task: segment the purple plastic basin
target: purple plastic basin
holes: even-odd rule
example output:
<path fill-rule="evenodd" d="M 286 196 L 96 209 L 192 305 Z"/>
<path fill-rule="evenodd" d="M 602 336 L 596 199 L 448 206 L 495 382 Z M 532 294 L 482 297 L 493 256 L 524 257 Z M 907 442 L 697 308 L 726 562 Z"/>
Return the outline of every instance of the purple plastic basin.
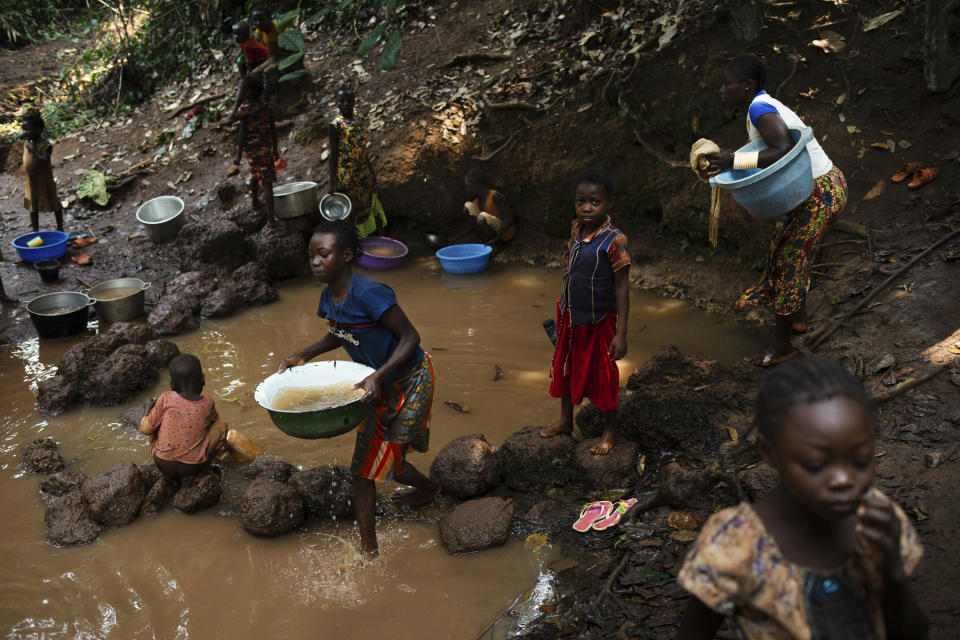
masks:
<path fill-rule="evenodd" d="M 408 248 L 401 242 L 384 236 L 369 236 L 361 240 L 361 247 L 363 251 L 358 261 L 361 266 L 373 270 L 386 270 L 398 267 L 402 264 L 404 258 L 408 253 Z"/>

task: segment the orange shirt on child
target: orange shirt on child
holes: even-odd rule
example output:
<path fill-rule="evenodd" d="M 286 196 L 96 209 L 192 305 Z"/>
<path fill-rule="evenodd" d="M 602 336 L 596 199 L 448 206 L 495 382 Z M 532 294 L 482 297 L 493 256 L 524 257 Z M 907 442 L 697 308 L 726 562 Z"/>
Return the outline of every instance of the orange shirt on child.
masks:
<path fill-rule="evenodd" d="M 198 464 L 206 462 L 209 429 L 219 418 L 212 398 L 205 396 L 195 401 L 187 400 L 174 391 L 166 391 L 159 396 L 147 419 L 156 429 L 157 439 L 154 446 L 154 452 L 160 459 L 191 464 Z"/>

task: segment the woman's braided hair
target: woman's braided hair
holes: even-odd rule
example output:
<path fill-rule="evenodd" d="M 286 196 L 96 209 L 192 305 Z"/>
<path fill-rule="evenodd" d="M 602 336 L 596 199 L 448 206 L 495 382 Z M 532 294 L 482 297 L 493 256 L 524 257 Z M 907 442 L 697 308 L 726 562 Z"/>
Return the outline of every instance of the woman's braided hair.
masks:
<path fill-rule="evenodd" d="M 860 382 L 846 369 L 838 363 L 821 357 L 812 356 L 792 359 L 775 367 L 763 377 L 756 399 L 756 412 L 754 424 L 760 434 L 771 440 L 775 439 L 778 430 L 784 423 L 787 414 L 794 405 L 819 402 L 843 395 L 872 412 L 872 402 Z"/>
<path fill-rule="evenodd" d="M 323 222 L 315 228 L 314 235 L 321 234 L 330 234 L 336 237 L 338 246 L 341 250 L 352 249 L 353 255 L 352 262 L 356 262 L 363 252 L 358 232 L 354 224 L 341 220 Z"/>

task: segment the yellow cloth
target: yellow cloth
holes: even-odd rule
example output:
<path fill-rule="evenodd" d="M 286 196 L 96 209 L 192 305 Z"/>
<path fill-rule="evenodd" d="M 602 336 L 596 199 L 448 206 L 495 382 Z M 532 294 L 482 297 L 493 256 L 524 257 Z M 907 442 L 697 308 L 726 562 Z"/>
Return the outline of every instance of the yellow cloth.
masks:
<path fill-rule="evenodd" d="M 709 178 L 707 171 L 709 164 L 708 156 L 721 150 L 719 146 L 711 140 L 701 138 L 692 145 L 690 153 L 690 165 L 700 181 L 707 182 Z M 709 239 L 713 247 L 717 246 L 719 234 L 720 199 L 719 188 L 714 187 L 711 192 L 711 206 L 709 220 Z"/>
<path fill-rule="evenodd" d="M 371 198 L 370 213 L 364 221 L 356 225 L 359 237 L 363 238 L 375 232 L 377 227 L 377 220 L 381 220 L 381 228 L 386 226 L 387 222 L 384 210 L 376 194 L 373 194 Z"/>
<path fill-rule="evenodd" d="M 709 164 L 708 155 L 721 151 L 720 147 L 712 140 L 701 138 L 692 145 L 690 153 L 690 164 L 691 168 L 697 175 L 700 181 L 704 182 L 708 181 L 707 171 Z"/>

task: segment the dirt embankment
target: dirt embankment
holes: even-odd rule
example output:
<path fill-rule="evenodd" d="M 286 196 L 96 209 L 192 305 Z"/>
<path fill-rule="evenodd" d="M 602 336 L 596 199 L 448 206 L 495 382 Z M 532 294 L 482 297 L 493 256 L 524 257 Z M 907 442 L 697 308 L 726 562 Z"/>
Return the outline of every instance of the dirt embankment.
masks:
<path fill-rule="evenodd" d="M 423 231 L 450 232 L 458 223 L 463 175 L 470 166 L 488 166 L 519 214 L 520 237 L 499 259 L 555 264 L 572 214 L 570 181 L 579 169 L 595 165 L 611 170 L 618 184 L 616 221 L 631 238 L 633 283 L 722 313 L 757 274 L 773 225 L 750 220 L 727 198 L 722 207 L 720 248 L 706 244 L 709 191 L 685 166 L 689 144 L 701 136 L 733 149 L 744 142 L 742 115 L 723 111 L 716 94 L 724 61 L 745 50 L 760 54 L 768 64 L 770 92 L 800 113 L 849 182 L 849 199 L 843 217 L 869 229 L 866 237 L 834 231 L 825 239 L 809 300 L 814 336 L 893 275 L 895 281 L 820 346 L 818 351 L 859 371 L 870 389 L 881 394 L 950 362 L 957 352 L 957 239 L 926 255 L 901 276 L 896 273 L 960 222 L 960 144 L 952 134 L 960 124 L 960 91 L 932 94 L 925 91 L 922 56 L 924 6 L 911 4 L 880 28 L 867 30 L 869 19 L 899 9 L 890 1 L 863 6 L 806 2 L 763 5 L 762 15 L 731 16 L 700 3 L 685 3 L 681 13 L 664 3 L 578 3 L 576 10 L 557 3 L 476 0 L 424 14 L 404 36 L 402 56 L 396 72 L 376 75 L 370 60 L 357 64 L 351 51 L 328 51 L 324 33 L 310 34 L 308 62 L 314 82 L 295 96 L 283 115 L 281 148 L 289 163 L 287 175 L 326 183 L 322 126 L 332 115 L 329 93 L 345 81 L 358 85 L 359 108 L 367 114 L 381 197 L 393 221 L 391 231 L 420 252 Z M 169 106 L 232 90 L 232 76 L 212 71 L 101 127 L 56 141 L 56 173 L 63 198 L 72 193 L 85 170 L 95 167 L 115 173 L 146 164 L 101 210 L 72 202 L 67 227 L 102 238 L 84 250 L 94 258 L 91 268 L 67 266 L 61 288 L 71 288 L 77 275 L 90 282 L 128 274 L 162 283 L 181 268 L 176 245 L 156 248 L 137 236 L 136 205 L 159 194 L 176 193 L 188 201 L 188 213 L 201 219 L 241 215 L 248 207 L 245 198 L 216 198 L 220 188 L 242 189 L 242 179 L 225 177 L 235 149 L 235 132 L 215 122 L 183 139 L 184 113 L 170 118 Z M 948 489 L 958 486 L 955 443 L 960 435 L 959 373 L 948 369 L 922 386 L 899 394 L 880 408 L 879 483 L 910 512 L 927 547 L 916 587 L 940 637 L 946 637 L 957 614 L 957 554 L 952 540 L 960 515 Z M 542 637 L 652 637 L 670 629 L 682 606 L 682 594 L 666 587 L 679 567 L 685 543 L 669 535 L 669 506 L 633 522 L 639 528 L 614 548 L 611 537 L 569 540 L 567 551 L 593 570 L 560 574 L 567 601 L 557 613 L 562 624 L 541 628 Z M 16 148 L 0 177 L 0 223 L 5 240 L 28 230 Z M 7 288 L 25 299 L 45 290 L 36 275 L 5 249 L 0 271 Z M 938 179 L 916 191 L 889 181 L 889 176 L 907 160 L 939 168 Z M 698 523 L 715 507 L 739 498 L 720 482 L 686 508 Z M 0 319 L 14 338 L 33 334 L 24 313 L 4 307 Z M 686 472 L 709 469 L 711 462 L 681 447 L 672 453 Z M 755 389 L 755 378 L 742 373 L 729 395 L 748 399 Z M 768 316 L 752 311 L 745 318 L 765 332 Z M 24 80 L 7 75 L 0 84 L 9 89 Z"/>

